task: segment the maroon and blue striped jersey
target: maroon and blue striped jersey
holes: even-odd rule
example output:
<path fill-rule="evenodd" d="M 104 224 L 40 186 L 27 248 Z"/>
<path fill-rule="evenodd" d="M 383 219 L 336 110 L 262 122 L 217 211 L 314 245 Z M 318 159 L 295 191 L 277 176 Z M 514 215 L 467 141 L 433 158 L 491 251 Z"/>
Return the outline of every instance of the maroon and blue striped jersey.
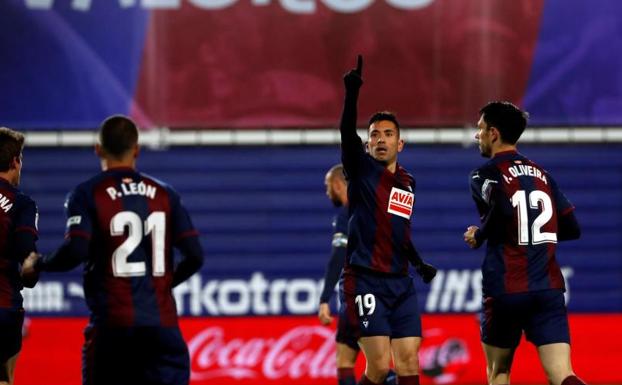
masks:
<path fill-rule="evenodd" d="M 66 238 L 82 238 L 90 240 L 84 268 L 84 290 L 92 322 L 116 326 L 177 326 L 177 313 L 172 291 L 175 281 L 175 265 L 172 248 L 185 238 L 198 236 L 189 216 L 178 195 L 169 185 L 129 168 L 115 168 L 103 172 L 76 187 L 69 195 L 66 202 L 67 222 Z M 202 253 L 199 246 L 200 257 L 202 262 Z M 47 261 L 51 267 L 53 261 Z"/>
<path fill-rule="evenodd" d="M 342 161 L 348 180 L 348 198 L 350 213 L 346 266 L 356 266 L 384 273 L 408 275 L 408 262 L 412 260 L 411 224 L 410 220 L 415 202 L 415 178 L 398 164 L 395 173 L 388 170 L 383 162 L 378 161 L 365 152 L 362 141 L 356 132 L 355 125 L 351 124 L 352 120 L 344 117 L 341 124 Z M 350 99 L 347 93 L 344 115 L 348 114 Z"/>
<path fill-rule="evenodd" d="M 574 217 L 574 207 L 560 190 L 552 176 L 538 165 L 515 151 L 505 151 L 497 154 L 481 167 L 473 171 L 470 176 L 471 193 L 479 212 L 482 225 L 475 235 L 479 245 L 487 239 L 486 254 L 482 264 L 483 280 L 483 291 L 485 296 L 494 296 L 509 293 L 517 293 L 549 289 L 565 289 L 563 277 L 556 259 L 556 245 L 559 240 L 570 239 L 564 236 L 560 222 L 565 217 Z"/>
<path fill-rule="evenodd" d="M 37 226 L 38 213 L 35 202 L 3 178 L 0 178 L 0 309 L 18 309 L 22 308 L 23 299 L 20 292 L 23 287 L 20 275 L 20 266 L 29 253 L 36 250 L 35 243 L 38 237 Z"/>

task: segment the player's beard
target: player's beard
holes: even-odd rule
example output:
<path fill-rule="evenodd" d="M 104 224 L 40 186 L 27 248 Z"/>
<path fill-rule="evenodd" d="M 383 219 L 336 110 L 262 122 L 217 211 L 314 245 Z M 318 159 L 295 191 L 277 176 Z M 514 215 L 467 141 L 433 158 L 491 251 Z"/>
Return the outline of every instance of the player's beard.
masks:
<path fill-rule="evenodd" d="M 482 157 L 489 158 L 491 157 L 491 149 L 481 143 L 480 142 L 479 147 L 480 154 Z"/>

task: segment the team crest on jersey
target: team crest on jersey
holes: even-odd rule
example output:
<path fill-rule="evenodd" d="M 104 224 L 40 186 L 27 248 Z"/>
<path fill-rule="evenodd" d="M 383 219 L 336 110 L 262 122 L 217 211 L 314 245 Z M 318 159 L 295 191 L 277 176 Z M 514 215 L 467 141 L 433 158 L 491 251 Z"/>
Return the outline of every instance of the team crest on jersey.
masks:
<path fill-rule="evenodd" d="M 390 197 L 387 211 L 392 214 L 408 219 L 410 219 L 412 213 L 414 202 L 414 193 L 393 187 L 390 194 Z"/>
<path fill-rule="evenodd" d="M 75 216 L 73 216 L 68 218 L 66 225 L 66 227 L 69 227 L 73 225 L 79 225 L 81 222 L 81 216 L 79 215 Z"/>

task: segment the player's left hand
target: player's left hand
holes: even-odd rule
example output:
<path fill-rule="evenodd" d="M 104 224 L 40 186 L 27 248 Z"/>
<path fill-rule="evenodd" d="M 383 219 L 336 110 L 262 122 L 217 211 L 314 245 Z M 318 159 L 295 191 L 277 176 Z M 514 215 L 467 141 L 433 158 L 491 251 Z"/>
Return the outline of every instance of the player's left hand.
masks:
<path fill-rule="evenodd" d="M 363 83 L 362 74 L 363 64 L 363 60 L 362 55 L 357 55 L 357 66 L 344 75 L 344 83 L 346 90 L 351 91 L 357 91 L 361 87 Z"/>
<path fill-rule="evenodd" d="M 38 280 L 39 276 L 39 272 L 35 270 L 35 265 L 37 261 L 41 255 L 33 251 L 27 256 L 22 265 L 21 274 L 20 272 L 22 283 L 25 287 L 30 288 L 34 287 Z"/>
<path fill-rule="evenodd" d="M 322 325 L 328 325 L 332 322 L 333 318 L 331 315 L 330 308 L 328 303 L 321 303 L 319 308 L 318 317 Z"/>
<path fill-rule="evenodd" d="M 477 242 L 475 238 L 475 234 L 479 227 L 477 226 L 471 225 L 473 226 L 469 226 L 463 236 L 464 238 L 465 244 L 466 242 L 468 246 L 473 249 L 478 247 Z"/>
<path fill-rule="evenodd" d="M 437 269 L 432 265 L 424 262 L 423 261 L 415 268 L 417 272 L 421 277 L 424 283 L 428 284 L 433 280 L 437 273 Z"/>

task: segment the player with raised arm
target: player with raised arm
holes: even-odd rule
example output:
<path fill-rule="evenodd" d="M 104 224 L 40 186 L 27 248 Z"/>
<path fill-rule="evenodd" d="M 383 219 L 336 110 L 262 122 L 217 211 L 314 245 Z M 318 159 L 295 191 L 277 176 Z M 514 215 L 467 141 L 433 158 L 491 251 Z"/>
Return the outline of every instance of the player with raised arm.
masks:
<path fill-rule="evenodd" d="M 23 163 L 24 136 L 20 133 L 4 127 L 0 127 L 0 384 L 12 384 L 17 357 L 22 345 L 22 327 L 24 319 L 23 299 L 20 291 L 24 286 L 33 287 L 36 282 L 36 276 L 26 277 L 20 277 L 20 266 L 27 256 L 36 249 L 35 243 L 38 237 L 37 226 L 37 207 L 33 200 L 18 189 Z"/>
<path fill-rule="evenodd" d="M 203 261 L 203 254 L 198 235 L 179 196 L 171 186 L 136 170 L 136 162 L 139 152 L 137 127 L 128 117 L 112 116 L 103 122 L 95 150 L 101 161 L 102 172 L 80 184 L 69 194 L 65 205 L 67 218 L 65 243 L 53 254 L 39 258 L 33 253 L 23 267 L 29 271 L 67 271 L 83 263 L 85 296 L 90 312 L 90 321 L 85 331 L 85 341 L 83 351 L 83 384 L 165 384 L 184 385 L 189 383 L 189 357 L 187 347 L 179 329 L 175 302 L 171 289 L 199 270 Z M 183 257 L 176 265 L 173 257 L 173 246 L 180 251 Z"/>
<path fill-rule="evenodd" d="M 481 339 L 487 362 L 488 384 L 509 384 L 514 353 L 524 332 L 527 339 L 535 345 L 550 385 L 578 385 L 585 384 L 573 373 L 570 357 L 570 340 L 567 313 L 563 293 L 565 289 L 564 280 L 556 258 L 556 245 L 558 241 L 577 239 L 580 235 L 580 229 L 574 214 L 574 207 L 560 190 L 554 178 L 539 165 L 517 152 L 516 144 L 527 125 L 528 114 L 508 102 L 492 102 L 481 108 L 476 137 L 481 155 L 491 159 L 470 174 L 471 192 L 481 218 L 481 227 L 470 225 L 464 235 L 465 242 L 472 248 L 478 248 L 486 241 L 486 254 L 482 265 L 483 281 L 483 301 L 481 323 Z"/>
<path fill-rule="evenodd" d="M 321 294 L 318 316 L 320 321 L 323 325 L 329 325 L 333 319 L 329 305 L 330 299 L 345 264 L 349 213 L 347 195 L 347 184 L 342 164 L 331 167 L 325 177 L 326 194 L 333 204 L 340 209 L 338 214 L 333 218 L 332 252 L 325 271 L 323 290 Z M 336 337 L 336 357 L 338 385 L 356 385 L 354 369 L 359 351 L 357 339 L 343 322 L 338 322 Z M 387 385 L 395 384 L 395 375 L 391 372 L 383 383 Z"/>
<path fill-rule="evenodd" d="M 359 384 L 380 384 L 385 380 L 393 359 L 398 384 L 419 384 L 419 371 L 418 352 L 421 341 L 421 323 L 413 280 L 408 273 L 409 260 L 428 283 L 434 276 L 436 269 L 422 262 L 411 241 L 411 217 L 415 201 L 415 180 L 397 161 L 398 153 L 402 151 L 404 143 L 400 136 L 399 123 L 393 114 L 384 111 L 374 114 L 369 121 L 368 140 L 365 146 L 356 131 L 358 94 L 362 83 L 363 58 L 359 55 L 356 68 L 344 75 L 345 91 L 345 100 L 340 124 L 342 161 L 348 181 L 348 198 L 350 215 L 346 263 L 340 285 L 340 298 L 343 305 L 340 312 L 341 321 L 356 335 L 367 360 L 366 370 Z"/>

